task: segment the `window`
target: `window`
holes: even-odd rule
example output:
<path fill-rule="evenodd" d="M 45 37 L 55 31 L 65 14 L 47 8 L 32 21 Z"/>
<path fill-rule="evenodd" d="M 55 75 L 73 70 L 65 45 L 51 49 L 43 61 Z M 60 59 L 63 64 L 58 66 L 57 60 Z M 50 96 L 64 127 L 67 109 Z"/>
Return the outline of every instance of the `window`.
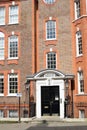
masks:
<path fill-rule="evenodd" d="M 17 94 L 18 90 L 18 75 L 16 74 L 10 74 L 9 77 L 9 94 Z"/>
<path fill-rule="evenodd" d="M 4 76 L 2 75 L 0 75 L 0 94 L 3 94 L 4 92 Z"/>
<path fill-rule="evenodd" d="M 85 111 L 83 110 L 79 110 L 79 118 L 85 118 Z"/>
<path fill-rule="evenodd" d="M 48 52 L 50 53 L 47 53 L 47 68 L 51 69 L 55 69 L 56 67 L 56 53 L 52 52 Z"/>
<path fill-rule="evenodd" d="M 0 7 L 0 25 L 4 25 L 5 23 L 5 7 Z"/>
<path fill-rule="evenodd" d="M 7 56 L 11 59 L 19 58 L 18 57 L 18 36 L 14 35 L 12 36 L 10 36 L 9 39 L 9 49 L 8 47 L 9 56 Z"/>
<path fill-rule="evenodd" d="M 11 118 L 17 118 L 18 116 L 18 111 L 16 110 L 9 110 L 8 114 L 9 113 L 8 117 L 9 116 Z"/>
<path fill-rule="evenodd" d="M 1 31 L 0 34 L 0 60 L 4 59 L 4 35 Z"/>
<path fill-rule="evenodd" d="M 78 31 L 76 34 L 76 42 L 77 46 L 76 44 L 77 50 L 77 56 L 83 55 L 82 54 L 82 36 L 81 31 Z"/>
<path fill-rule="evenodd" d="M 45 3 L 50 4 L 52 4 L 56 1 L 54 0 L 44 0 Z"/>
<path fill-rule="evenodd" d="M 81 72 L 78 72 L 78 84 L 79 90 L 79 94 L 84 93 L 84 80 L 83 75 L 83 71 L 79 71 Z"/>
<path fill-rule="evenodd" d="M 75 0 L 75 17 L 76 19 L 80 17 L 81 16 L 80 11 L 80 0 Z"/>
<path fill-rule="evenodd" d="M 0 110 L 0 118 L 3 118 L 4 117 L 4 113 L 3 110 Z"/>
<path fill-rule="evenodd" d="M 9 22 L 10 24 L 14 24 L 18 23 L 18 6 L 16 5 L 14 6 L 10 6 L 9 9 Z"/>
<path fill-rule="evenodd" d="M 56 39 L 56 22 L 51 20 L 50 20 L 46 22 L 46 39 L 48 40 L 52 40 Z"/>

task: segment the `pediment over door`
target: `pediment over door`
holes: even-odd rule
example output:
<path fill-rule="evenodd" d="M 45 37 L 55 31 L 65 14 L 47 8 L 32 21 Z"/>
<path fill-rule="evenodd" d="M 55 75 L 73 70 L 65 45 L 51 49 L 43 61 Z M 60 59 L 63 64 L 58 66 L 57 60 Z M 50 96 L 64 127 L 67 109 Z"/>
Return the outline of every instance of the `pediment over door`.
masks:
<path fill-rule="evenodd" d="M 66 76 L 64 74 L 56 70 L 51 70 L 45 69 L 47 70 L 43 70 L 39 72 L 34 75 L 34 78 L 64 78 Z"/>
<path fill-rule="evenodd" d="M 63 73 L 57 70 L 51 69 L 44 69 L 46 70 L 42 70 L 38 72 L 33 75 L 29 76 L 27 76 L 27 80 L 33 80 L 46 79 L 50 78 L 57 79 L 67 79 L 65 78 L 69 79 L 73 79 L 74 77 L 74 75 L 69 75 L 71 74 L 67 75 L 69 74 L 66 75 Z"/>

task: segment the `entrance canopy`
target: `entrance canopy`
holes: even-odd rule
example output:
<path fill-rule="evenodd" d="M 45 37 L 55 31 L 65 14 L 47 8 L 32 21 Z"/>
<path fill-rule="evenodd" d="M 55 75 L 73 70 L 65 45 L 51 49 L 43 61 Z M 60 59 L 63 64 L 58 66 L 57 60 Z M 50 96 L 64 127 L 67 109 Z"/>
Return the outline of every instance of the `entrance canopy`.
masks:
<path fill-rule="evenodd" d="M 38 80 L 42 79 L 40 80 L 44 79 L 42 80 L 49 78 L 56 79 L 60 79 L 58 80 L 63 79 L 73 79 L 74 77 L 74 75 L 70 74 L 65 74 L 57 70 L 51 69 L 44 69 L 46 70 L 42 70 L 38 72 L 33 75 L 31 75 L 27 76 L 27 80 Z"/>

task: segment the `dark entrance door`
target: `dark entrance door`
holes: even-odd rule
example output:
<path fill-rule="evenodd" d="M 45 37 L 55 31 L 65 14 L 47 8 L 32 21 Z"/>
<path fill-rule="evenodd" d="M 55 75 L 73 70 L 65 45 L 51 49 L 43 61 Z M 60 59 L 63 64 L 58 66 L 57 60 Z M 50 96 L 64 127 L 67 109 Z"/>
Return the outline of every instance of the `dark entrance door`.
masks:
<path fill-rule="evenodd" d="M 59 107 L 60 109 L 59 105 L 60 107 L 59 100 L 59 86 L 42 86 L 41 89 L 41 103 L 42 111 L 42 115 L 51 115 L 49 116 L 54 115 L 59 115 L 60 114 L 60 110 Z"/>

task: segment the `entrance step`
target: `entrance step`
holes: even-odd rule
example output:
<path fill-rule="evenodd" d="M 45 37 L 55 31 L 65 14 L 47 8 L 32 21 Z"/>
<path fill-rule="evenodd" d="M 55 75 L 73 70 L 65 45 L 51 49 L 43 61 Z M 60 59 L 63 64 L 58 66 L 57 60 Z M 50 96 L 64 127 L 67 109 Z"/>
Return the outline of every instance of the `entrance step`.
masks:
<path fill-rule="evenodd" d="M 62 118 L 61 120 L 60 117 L 56 116 L 44 116 L 40 118 L 31 118 L 33 119 L 29 122 L 33 123 L 38 124 L 38 123 L 45 124 L 53 123 L 64 122 Z"/>

